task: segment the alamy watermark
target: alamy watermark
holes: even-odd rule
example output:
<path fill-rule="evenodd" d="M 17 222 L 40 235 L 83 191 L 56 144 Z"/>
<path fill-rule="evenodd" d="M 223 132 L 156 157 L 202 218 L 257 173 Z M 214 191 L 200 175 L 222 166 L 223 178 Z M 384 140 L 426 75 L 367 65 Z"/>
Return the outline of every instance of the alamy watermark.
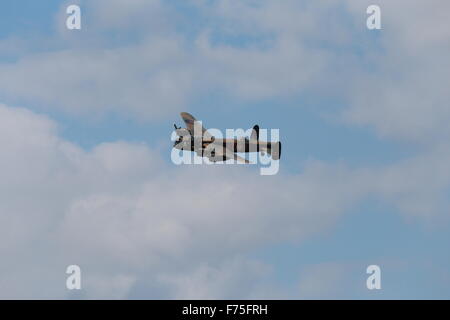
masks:
<path fill-rule="evenodd" d="M 190 164 L 261 164 L 260 175 L 274 175 L 278 173 L 279 169 L 279 159 L 281 151 L 281 147 L 279 129 L 259 129 L 255 134 L 255 128 L 246 130 L 242 129 L 226 129 L 224 135 L 220 129 L 210 128 L 203 133 L 201 121 L 196 121 L 193 135 L 186 128 L 177 128 L 171 132 L 171 140 L 175 143 L 171 153 L 171 160 L 175 165 Z"/>
<path fill-rule="evenodd" d="M 69 265 L 66 270 L 66 273 L 70 275 L 66 278 L 66 288 L 69 290 L 75 290 L 73 289 L 80 290 L 81 288 L 81 268 L 77 265 Z"/>
<path fill-rule="evenodd" d="M 372 290 L 376 289 L 379 290 L 381 289 L 381 268 L 377 265 L 369 265 L 366 270 L 366 273 L 371 275 L 367 278 L 366 284 L 367 288 L 367 289 Z"/>

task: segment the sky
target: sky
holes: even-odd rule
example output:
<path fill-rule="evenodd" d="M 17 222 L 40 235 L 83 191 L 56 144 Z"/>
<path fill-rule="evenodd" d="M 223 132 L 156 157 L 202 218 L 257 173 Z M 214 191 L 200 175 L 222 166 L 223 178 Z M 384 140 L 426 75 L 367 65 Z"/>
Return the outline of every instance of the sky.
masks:
<path fill-rule="evenodd" d="M 450 299 L 450 143 L 450 90 L 450 26 L 448 1 L 284 0 L 174 0 L 80 0 L 22 1 L 4 0 L 0 16 L 0 299 Z M 181 111 L 192 113 L 207 128 L 251 128 L 256 124 L 265 129 L 279 129 L 283 150 L 277 175 L 261 176 L 258 165 L 175 165 L 171 160 L 173 122 L 182 126 Z M 80 265 L 82 290 L 66 289 L 66 269 L 70 265 Z M 75 3 L 81 7 L 81 30 L 66 29 L 67 7 Z M 368 30 L 366 8 L 374 3 L 381 8 L 381 30 Z M 368 290 L 366 268 L 377 264 L 381 271 L 381 290 Z"/>

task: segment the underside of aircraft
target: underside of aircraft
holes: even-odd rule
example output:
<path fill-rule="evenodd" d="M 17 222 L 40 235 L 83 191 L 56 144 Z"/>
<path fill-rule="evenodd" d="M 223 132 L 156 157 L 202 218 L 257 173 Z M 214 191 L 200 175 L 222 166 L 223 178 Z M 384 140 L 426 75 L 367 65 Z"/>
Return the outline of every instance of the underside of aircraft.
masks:
<path fill-rule="evenodd" d="M 207 157 L 211 162 L 224 161 L 231 159 L 244 163 L 251 163 L 250 161 L 237 155 L 237 153 L 243 153 L 258 152 L 270 154 L 273 160 L 279 160 L 281 153 L 281 142 L 268 142 L 259 140 L 259 126 L 255 125 L 252 130 L 250 137 L 236 138 L 216 138 L 209 133 L 207 129 L 202 126 L 201 122 L 196 120 L 192 115 L 186 112 L 182 112 L 181 116 L 186 125 L 186 128 L 177 127 L 174 123 L 175 130 L 178 137 L 173 147 L 182 150 L 196 152 L 198 156 Z"/>

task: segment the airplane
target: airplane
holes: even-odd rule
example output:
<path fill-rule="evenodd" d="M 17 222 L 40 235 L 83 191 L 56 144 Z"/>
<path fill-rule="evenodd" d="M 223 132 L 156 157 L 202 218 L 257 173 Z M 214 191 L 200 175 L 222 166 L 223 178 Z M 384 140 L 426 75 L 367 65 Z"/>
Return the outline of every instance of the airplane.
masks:
<path fill-rule="evenodd" d="M 180 150 L 192 151 L 196 152 L 199 157 L 207 157 L 211 162 L 224 161 L 231 159 L 248 164 L 252 162 L 237 155 L 236 153 L 261 152 L 264 156 L 264 153 L 271 155 L 273 160 L 279 160 L 281 153 L 281 142 L 268 142 L 259 140 L 259 126 L 255 125 L 252 130 L 250 137 L 246 137 L 230 139 L 220 139 L 213 136 L 190 114 L 186 112 L 181 112 L 180 114 L 186 125 L 186 128 L 177 127 L 174 123 L 175 130 L 178 137 L 174 143 L 173 147 Z"/>

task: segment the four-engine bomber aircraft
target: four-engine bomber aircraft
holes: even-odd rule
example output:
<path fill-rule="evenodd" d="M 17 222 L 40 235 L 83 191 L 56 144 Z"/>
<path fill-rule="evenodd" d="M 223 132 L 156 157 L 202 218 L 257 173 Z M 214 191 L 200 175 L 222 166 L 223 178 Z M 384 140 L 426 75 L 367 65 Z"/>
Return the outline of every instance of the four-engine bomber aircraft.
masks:
<path fill-rule="evenodd" d="M 225 139 L 214 138 L 193 116 L 186 112 L 182 112 L 181 116 L 185 123 L 187 128 L 179 128 L 174 124 L 175 129 L 178 137 L 173 147 L 177 149 L 196 152 L 198 156 L 207 157 L 211 162 L 224 161 L 231 159 L 246 163 L 251 162 L 235 154 L 238 153 L 260 152 L 270 154 L 273 160 L 279 160 L 281 152 L 281 142 L 273 142 L 259 141 L 259 125 L 254 125 L 250 138 L 245 137 L 241 138 Z"/>

